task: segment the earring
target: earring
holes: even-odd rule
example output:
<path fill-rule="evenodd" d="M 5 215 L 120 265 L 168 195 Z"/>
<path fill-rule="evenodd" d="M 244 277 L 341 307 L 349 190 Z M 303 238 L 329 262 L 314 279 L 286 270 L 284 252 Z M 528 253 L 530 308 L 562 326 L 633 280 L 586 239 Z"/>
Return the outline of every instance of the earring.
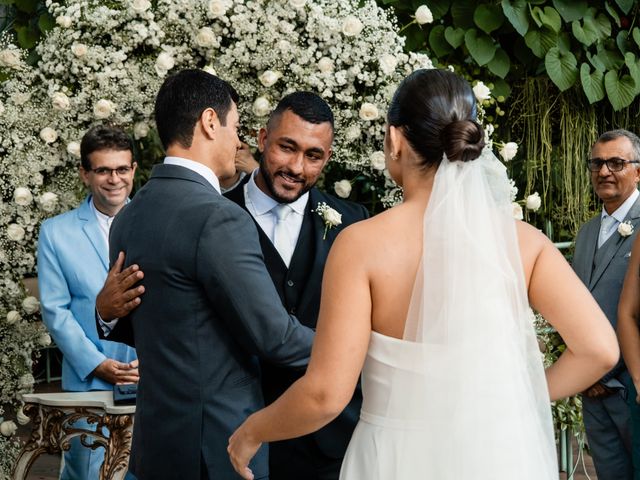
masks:
<path fill-rule="evenodd" d="M 399 157 L 399 155 L 395 152 L 391 154 L 391 160 L 395 162 L 398 161 Z"/>

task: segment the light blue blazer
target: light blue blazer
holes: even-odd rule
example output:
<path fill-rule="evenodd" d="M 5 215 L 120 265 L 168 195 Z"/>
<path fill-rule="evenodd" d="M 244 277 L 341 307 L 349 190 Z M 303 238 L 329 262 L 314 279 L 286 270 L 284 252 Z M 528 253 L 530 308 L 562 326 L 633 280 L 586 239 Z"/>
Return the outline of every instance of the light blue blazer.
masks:
<path fill-rule="evenodd" d="M 92 371 L 103 361 L 108 358 L 128 363 L 136 358 L 135 350 L 123 344 L 99 339 L 96 328 L 95 311 L 95 298 L 103 285 L 108 271 L 108 247 L 101 233 L 97 218 L 91 208 L 91 195 L 89 195 L 78 208 L 44 221 L 41 226 L 37 250 L 38 280 L 43 321 L 63 354 L 62 377 L 62 389 L 68 391 L 109 390 L 113 385 L 92 375 Z"/>

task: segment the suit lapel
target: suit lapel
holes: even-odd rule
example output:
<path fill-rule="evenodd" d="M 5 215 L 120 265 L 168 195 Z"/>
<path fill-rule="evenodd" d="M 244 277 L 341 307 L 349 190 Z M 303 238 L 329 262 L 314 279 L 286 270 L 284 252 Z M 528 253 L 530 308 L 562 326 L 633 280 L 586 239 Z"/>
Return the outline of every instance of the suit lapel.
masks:
<path fill-rule="evenodd" d="M 593 270 L 589 284 L 590 291 L 593 289 L 611 261 L 620 248 L 630 237 L 623 237 L 618 232 L 614 232 L 612 236 L 602 245 L 601 249 L 605 249 L 601 254 L 600 260 Z M 640 221 L 640 196 L 638 198 L 623 221 L 630 221 L 634 228 L 634 230 L 639 227 Z M 598 226 L 598 232 L 592 236 L 597 242 L 597 237 L 599 233 L 600 222 L 597 222 Z"/>
<path fill-rule="evenodd" d="M 87 237 L 94 248 L 104 267 L 108 270 L 108 249 L 105 243 L 96 217 L 90 206 L 91 196 L 89 196 L 83 203 L 78 210 L 78 217 L 82 224 L 82 230 Z"/>
<path fill-rule="evenodd" d="M 579 277 L 583 280 L 586 285 L 590 285 L 591 280 L 593 273 L 594 258 L 597 250 L 597 244 L 601 221 L 601 216 L 599 216 L 587 225 L 587 229 L 584 234 L 585 236 L 585 241 L 584 248 L 586 253 L 584 256 L 585 261 L 578 266 L 583 270 L 581 272 L 577 272 Z"/>

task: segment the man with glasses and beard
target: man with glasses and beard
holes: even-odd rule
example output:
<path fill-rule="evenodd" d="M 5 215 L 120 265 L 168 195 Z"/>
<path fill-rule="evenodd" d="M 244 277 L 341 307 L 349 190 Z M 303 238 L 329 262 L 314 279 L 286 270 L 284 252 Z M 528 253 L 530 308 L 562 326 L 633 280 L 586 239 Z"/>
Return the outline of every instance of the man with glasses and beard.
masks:
<path fill-rule="evenodd" d="M 94 320 L 95 299 L 107 275 L 108 263 L 108 235 L 112 220 L 125 204 L 132 189 L 136 164 L 133 160 L 131 139 L 122 129 L 107 125 L 99 125 L 90 129 L 81 140 L 81 156 L 80 177 L 90 193 L 78 208 L 44 221 L 41 226 L 38 244 L 38 279 L 43 320 L 63 355 L 62 374 L 62 389 L 68 391 L 111 390 L 116 383 L 130 383 L 139 381 L 135 350 L 123 344 L 99 339 Z M 64 467 L 60 479 L 91 480 L 99 477 L 99 470 L 104 457 L 104 449 L 83 447 L 80 436 L 71 440 L 71 448 L 64 453 Z M 95 426 L 84 421 L 73 424 L 77 428 L 96 430 Z"/>
<path fill-rule="evenodd" d="M 603 203 L 603 210 L 581 228 L 576 239 L 574 259 L 572 263 L 575 271 L 590 291 L 614 327 L 617 323 L 617 308 L 635 236 L 640 225 L 640 203 L 637 185 L 640 178 L 640 139 L 634 134 L 625 130 L 614 130 L 602 134 L 593 146 L 587 165 L 591 173 L 591 180 L 595 193 Z M 583 416 L 590 449 L 599 480 L 629 480 L 633 478 L 630 416 L 625 400 L 627 392 L 625 386 L 629 381 L 629 373 L 621 358 L 617 366 L 598 382 L 583 393 Z"/>

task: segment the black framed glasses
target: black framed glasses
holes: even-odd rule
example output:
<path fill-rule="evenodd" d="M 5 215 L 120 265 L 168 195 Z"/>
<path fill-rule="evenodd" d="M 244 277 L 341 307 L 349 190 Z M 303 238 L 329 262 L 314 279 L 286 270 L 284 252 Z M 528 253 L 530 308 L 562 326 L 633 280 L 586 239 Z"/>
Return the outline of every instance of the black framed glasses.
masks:
<path fill-rule="evenodd" d="M 607 159 L 597 158 L 592 158 L 587 161 L 588 169 L 592 172 L 599 172 L 605 163 L 610 172 L 618 172 L 624 169 L 626 164 L 635 164 L 640 163 L 640 161 L 636 160 L 627 160 L 620 158 L 616 157 L 612 157 Z"/>
<path fill-rule="evenodd" d="M 125 176 L 131 172 L 133 168 L 132 166 L 121 166 L 116 168 L 100 167 L 90 169 L 90 171 L 99 176 L 105 177 L 108 176 L 112 176 L 114 172 L 120 177 Z"/>

